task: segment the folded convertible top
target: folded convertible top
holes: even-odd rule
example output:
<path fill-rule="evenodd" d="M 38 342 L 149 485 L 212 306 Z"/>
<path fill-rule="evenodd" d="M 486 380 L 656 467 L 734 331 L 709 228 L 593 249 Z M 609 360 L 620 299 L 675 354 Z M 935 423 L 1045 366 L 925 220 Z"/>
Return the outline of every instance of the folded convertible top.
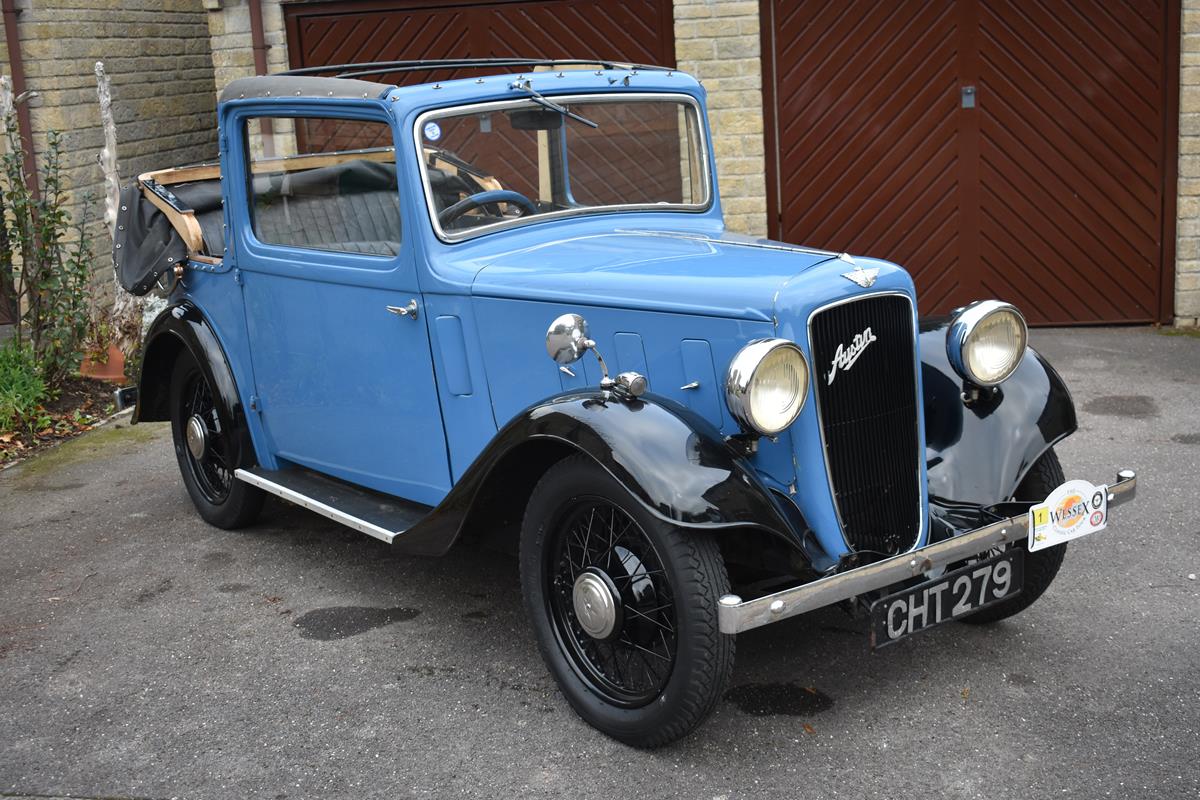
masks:
<path fill-rule="evenodd" d="M 188 254 L 187 245 L 164 213 L 147 199 L 140 186 L 136 183 L 125 187 L 121 192 L 117 226 L 114 236 L 113 258 L 118 279 L 124 289 L 136 295 L 145 295 L 150 291 L 161 276 L 185 261 Z"/>

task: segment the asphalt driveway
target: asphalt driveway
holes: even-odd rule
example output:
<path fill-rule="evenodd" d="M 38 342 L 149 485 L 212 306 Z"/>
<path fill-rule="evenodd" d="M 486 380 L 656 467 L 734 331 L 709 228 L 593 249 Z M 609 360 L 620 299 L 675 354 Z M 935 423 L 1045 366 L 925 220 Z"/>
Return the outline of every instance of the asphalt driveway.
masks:
<path fill-rule="evenodd" d="M 688 740 L 656 752 L 633 751 L 588 728 L 568 709 L 539 660 L 520 602 L 514 558 L 462 547 L 440 560 L 397 557 L 386 545 L 295 508 L 271 502 L 260 525 L 242 532 L 220 531 L 198 520 L 182 488 L 164 425 L 109 426 L 0 474 L 0 797 L 150 798 L 685 797 L 1195 798 L 1200 795 L 1200 598 L 1200 563 L 1200 339 L 1139 329 L 1034 331 L 1033 341 L 1064 374 L 1080 408 L 1081 430 L 1059 449 L 1067 474 L 1106 482 L 1122 466 L 1139 470 L 1139 498 L 1116 512 L 1111 530 L 1071 546 L 1061 576 L 1041 601 L 1016 619 L 982 629 L 952 623 L 871 655 L 864 623 L 831 609 L 741 635 L 733 690 L 706 725 Z"/>

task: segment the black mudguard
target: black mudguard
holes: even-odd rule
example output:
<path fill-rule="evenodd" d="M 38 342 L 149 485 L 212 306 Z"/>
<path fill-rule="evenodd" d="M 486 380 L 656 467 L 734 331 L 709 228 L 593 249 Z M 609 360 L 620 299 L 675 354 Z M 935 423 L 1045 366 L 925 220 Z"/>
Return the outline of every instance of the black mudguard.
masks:
<path fill-rule="evenodd" d="M 146 335 L 138 385 L 138 398 L 132 419 L 132 423 L 170 420 L 170 386 L 172 373 L 179 358 L 191 358 L 197 363 L 217 395 L 215 399 L 222 425 L 234 433 L 233 440 L 238 443 L 237 466 L 244 466 L 255 463 L 253 447 L 239 393 L 225 354 L 210 324 L 198 308 L 188 300 L 168 306 L 152 323 Z"/>
<path fill-rule="evenodd" d="M 964 381 L 951 367 L 946 352 L 946 332 L 950 318 L 922 319 L 920 337 L 929 497 L 985 506 L 1010 500 L 1023 477 L 1042 453 L 1077 429 L 1076 413 L 1071 394 L 1056 371 L 1031 347 L 1013 375 L 992 392 L 985 389 L 975 401 L 963 403 Z"/>
<path fill-rule="evenodd" d="M 785 519 L 770 492 L 747 461 L 734 452 L 710 423 L 673 401 L 649 395 L 639 399 L 621 399 L 599 390 L 560 394 L 521 413 L 498 433 L 442 502 L 422 522 L 394 540 L 394 546 L 407 552 L 431 555 L 445 553 L 459 537 L 469 516 L 477 505 L 494 521 L 503 516 L 500 507 L 507 503 L 519 515 L 532 484 L 509 485 L 506 492 L 485 491 L 495 481 L 503 482 L 524 469 L 536 476 L 566 454 L 585 453 L 616 478 L 650 513 L 685 529 L 706 530 L 759 529 L 798 545 L 800 536 Z"/>

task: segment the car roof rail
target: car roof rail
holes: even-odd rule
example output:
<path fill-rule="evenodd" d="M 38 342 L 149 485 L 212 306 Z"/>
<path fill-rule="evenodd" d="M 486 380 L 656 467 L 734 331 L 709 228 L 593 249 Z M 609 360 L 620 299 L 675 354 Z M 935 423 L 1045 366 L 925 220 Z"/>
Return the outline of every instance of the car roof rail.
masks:
<path fill-rule="evenodd" d="M 529 68 L 540 67 L 574 67 L 593 66 L 613 70 L 675 71 L 676 68 L 599 59 L 566 59 L 514 58 L 474 58 L 367 62 L 297 68 L 273 74 L 283 76 L 320 76 L 342 78 L 354 78 L 398 72 L 513 67 Z"/>

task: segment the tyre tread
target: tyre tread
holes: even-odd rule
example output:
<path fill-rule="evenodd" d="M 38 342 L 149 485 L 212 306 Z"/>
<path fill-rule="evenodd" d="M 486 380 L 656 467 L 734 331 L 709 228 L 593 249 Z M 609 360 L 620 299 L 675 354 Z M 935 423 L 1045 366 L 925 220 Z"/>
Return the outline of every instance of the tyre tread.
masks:
<path fill-rule="evenodd" d="M 1024 585 L 1020 594 L 974 613 L 962 619 L 964 623 L 978 625 L 991 624 L 1020 613 L 1037 601 L 1054 580 L 1064 560 L 1067 544 L 1057 546 L 1024 555 Z M 1055 452 L 1051 447 L 1032 466 L 1020 484 L 1015 497 L 1022 500 L 1044 500 L 1053 489 L 1065 482 L 1065 475 Z M 1023 541 L 1018 547 L 1027 547 Z"/>

